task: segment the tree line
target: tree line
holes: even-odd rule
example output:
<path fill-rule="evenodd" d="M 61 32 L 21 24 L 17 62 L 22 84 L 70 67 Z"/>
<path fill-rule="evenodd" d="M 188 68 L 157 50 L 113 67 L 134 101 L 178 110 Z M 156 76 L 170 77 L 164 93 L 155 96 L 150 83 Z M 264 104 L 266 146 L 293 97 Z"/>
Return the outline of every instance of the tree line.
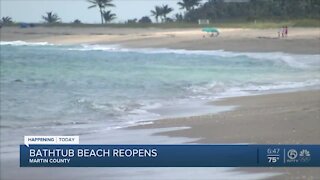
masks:
<path fill-rule="evenodd" d="M 200 19 L 208 19 L 212 21 L 231 20 L 235 20 L 239 19 L 246 20 L 269 19 L 278 20 L 283 20 L 303 18 L 313 18 L 315 19 L 320 18 L 320 0 L 252 0 L 245 2 L 229 2 L 227 3 L 222 0 L 209 0 L 197 8 L 188 10 L 184 16 L 184 21 L 194 22 Z"/>
<path fill-rule="evenodd" d="M 176 13 L 175 15 L 168 17 L 174 9 L 168 5 L 157 5 L 150 12 L 150 16 L 154 17 L 156 23 L 173 22 L 196 22 L 200 19 L 208 19 L 212 22 L 226 20 L 248 20 L 248 21 L 260 19 L 274 19 L 285 20 L 293 18 L 320 18 L 320 0 L 246 0 L 235 2 L 237 1 L 213 0 L 180 0 L 177 4 L 179 5 L 180 9 L 184 11 L 183 13 Z M 99 10 L 99 14 L 102 24 L 110 22 L 116 18 L 116 14 L 112 12 L 109 8 L 115 7 L 112 0 L 87 0 L 90 5 L 87 9 L 96 8 Z M 48 12 L 41 18 L 47 23 L 57 23 L 61 21 L 61 19 L 56 13 Z M 127 23 L 134 23 L 138 22 L 143 23 L 153 23 L 148 14 L 139 20 L 135 19 L 128 20 Z M 9 24 L 13 22 L 11 17 L 2 17 L 1 23 L 5 24 Z M 81 23 L 80 19 L 76 19 L 73 23 Z"/>

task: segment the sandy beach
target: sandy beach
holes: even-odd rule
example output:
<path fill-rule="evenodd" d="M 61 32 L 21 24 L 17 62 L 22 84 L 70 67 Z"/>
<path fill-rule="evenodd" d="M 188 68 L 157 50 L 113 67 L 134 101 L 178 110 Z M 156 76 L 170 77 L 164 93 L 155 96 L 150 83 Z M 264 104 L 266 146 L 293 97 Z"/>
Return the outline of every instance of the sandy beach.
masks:
<path fill-rule="evenodd" d="M 189 129 L 160 133 L 156 134 L 172 137 L 191 137 L 200 139 L 196 143 L 210 144 L 223 143 L 244 143 L 267 144 L 320 144 L 320 90 L 314 90 L 310 91 L 305 91 L 264 95 L 230 98 L 214 102 L 214 104 L 223 105 L 234 105 L 238 106 L 234 110 L 212 115 L 162 120 L 149 125 L 138 126 L 130 129 L 151 128 L 185 127 L 192 127 Z M 252 172 L 278 172 L 283 174 L 280 176 L 270 178 L 272 179 L 320 179 L 320 173 L 319 168 L 239 168 L 242 170 Z"/>
<path fill-rule="evenodd" d="M 47 42 L 57 44 L 79 44 L 83 43 L 90 44 L 115 44 L 132 48 L 164 48 L 194 50 L 219 50 L 243 52 L 283 52 L 301 54 L 320 54 L 320 28 L 290 28 L 288 38 L 283 39 L 278 39 L 277 29 L 246 29 L 224 28 L 220 29 L 220 36 L 216 38 L 202 37 L 207 33 L 203 33 L 200 28 L 170 29 L 148 28 L 118 28 L 96 27 L 40 27 L 23 29 L 16 27 L 3 27 L 1 30 L 1 41 L 12 41 L 19 40 L 33 42 Z"/>
<path fill-rule="evenodd" d="M 197 143 L 246 143 L 269 144 L 320 144 L 320 132 L 318 127 L 320 126 L 320 90 L 313 91 L 306 91 L 285 93 L 240 97 L 224 99 L 213 103 L 216 105 L 234 105 L 237 107 L 233 110 L 212 115 L 210 115 L 155 121 L 153 124 L 134 127 L 137 128 L 158 128 L 177 127 L 181 126 L 186 127 L 191 127 L 191 129 L 164 133 L 169 136 L 175 136 L 201 138 Z"/>

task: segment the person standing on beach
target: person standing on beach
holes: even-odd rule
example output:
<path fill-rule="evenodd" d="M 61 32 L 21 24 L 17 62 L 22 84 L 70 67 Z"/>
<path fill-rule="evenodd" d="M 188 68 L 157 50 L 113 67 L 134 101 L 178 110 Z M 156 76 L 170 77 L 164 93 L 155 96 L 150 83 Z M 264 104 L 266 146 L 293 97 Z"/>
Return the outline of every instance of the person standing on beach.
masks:
<path fill-rule="evenodd" d="M 284 31 L 285 36 L 287 39 L 288 33 L 288 26 L 285 26 Z"/>
<path fill-rule="evenodd" d="M 278 37 L 280 40 L 281 36 L 282 31 L 283 33 L 283 28 L 279 28 L 278 31 Z"/>
<path fill-rule="evenodd" d="M 285 26 L 283 26 L 281 30 L 281 33 L 282 39 L 285 35 Z"/>

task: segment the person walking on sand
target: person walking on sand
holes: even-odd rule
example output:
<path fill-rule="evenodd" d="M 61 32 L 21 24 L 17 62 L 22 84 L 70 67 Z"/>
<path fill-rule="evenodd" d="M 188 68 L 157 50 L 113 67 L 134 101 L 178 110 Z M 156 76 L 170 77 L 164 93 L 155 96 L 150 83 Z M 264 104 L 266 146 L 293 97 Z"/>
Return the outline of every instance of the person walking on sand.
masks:
<path fill-rule="evenodd" d="M 285 26 L 283 26 L 281 30 L 281 35 L 283 39 L 285 35 Z"/>
<path fill-rule="evenodd" d="M 286 39 L 288 35 L 288 26 L 285 26 L 284 28 L 284 32 Z"/>
<path fill-rule="evenodd" d="M 278 31 L 278 38 L 280 39 L 281 38 L 281 34 L 283 30 L 283 28 L 279 28 Z"/>

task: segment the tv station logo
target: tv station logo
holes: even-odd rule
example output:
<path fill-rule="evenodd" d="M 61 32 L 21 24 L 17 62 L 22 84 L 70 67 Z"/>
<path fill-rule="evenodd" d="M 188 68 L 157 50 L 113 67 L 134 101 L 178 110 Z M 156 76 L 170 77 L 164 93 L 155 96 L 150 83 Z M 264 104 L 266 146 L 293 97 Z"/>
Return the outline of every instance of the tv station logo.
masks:
<path fill-rule="evenodd" d="M 279 148 L 269 148 L 268 147 L 266 157 L 267 155 L 267 162 L 270 164 L 283 164 L 281 163 L 288 164 L 307 163 L 311 161 L 311 154 L 309 150 L 307 149 L 297 149 L 289 148 L 291 149 Z"/>
<path fill-rule="evenodd" d="M 306 149 L 301 149 L 303 150 L 298 151 L 295 149 L 290 149 L 286 152 L 287 158 L 285 160 L 286 163 L 305 163 L 310 161 L 311 159 L 311 155 L 310 151 Z"/>

